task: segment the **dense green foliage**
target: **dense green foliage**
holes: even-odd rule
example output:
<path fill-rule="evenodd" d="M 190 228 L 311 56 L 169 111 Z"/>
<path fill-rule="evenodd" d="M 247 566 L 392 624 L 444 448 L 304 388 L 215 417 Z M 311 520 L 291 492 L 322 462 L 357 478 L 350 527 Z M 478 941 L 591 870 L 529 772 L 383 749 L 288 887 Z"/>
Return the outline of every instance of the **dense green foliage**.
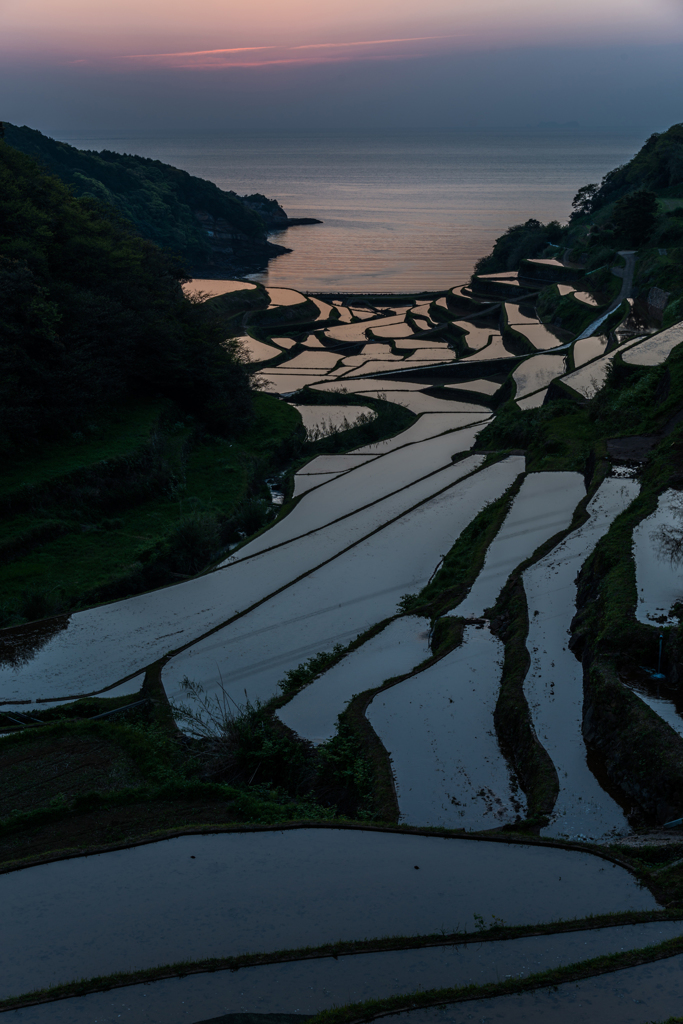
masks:
<path fill-rule="evenodd" d="M 578 190 L 573 201 L 573 212 L 566 227 L 554 222 L 544 225 L 534 219 L 511 227 L 497 239 L 492 252 L 477 262 L 475 273 L 485 274 L 517 269 L 523 259 L 556 256 L 564 249 L 569 250 L 571 259 L 586 269 L 585 284 L 601 303 L 608 302 L 614 297 L 617 279 L 609 272 L 619 249 L 639 249 L 632 294 L 639 300 L 643 312 L 647 307 L 650 290 L 655 287 L 668 292 L 669 306 L 663 318 L 664 327 L 676 322 L 683 316 L 683 143 L 683 124 L 676 124 L 663 133 L 653 135 L 628 163 L 609 172 L 600 183 L 587 184 Z M 544 307 L 543 316 L 573 329 L 577 316 L 566 301 L 562 310 L 556 301 L 550 310 Z"/>
<path fill-rule="evenodd" d="M 492 253 L 481 258 L 475 266 L 475 274 L 486 274 L 517 269 L 521 260 L 538 257 L 544 252 L 549 243 L 559 243 L 563 236 L 563 230 L 559 222 L 553 221 L 546 225 L 531 217 L 526 223 L 510 226 L 505 233 L 496 240 Z"/>
<path fill-rule="evenodd" d="M 174 403 L 153 401 L 111 406 L 84 435 L 42 445 L 39 452 L 7 461 L 0 493 L 0 627 L 138 593 L 197 573 L 222 556 L 228 546 L 257 531 L 277 513 L 263 479 L 287 467 L 305 443 L 305 432 L 296 409 L 270 396 L 254 394 L 249 429 L 233 442 L 212 434 L 194 418 L 183 415 Z"/>
<path fill-rule="evenodd" d="M 0 383 L 0 454 L 37 440 L 87 428 L 103 406 L 140 394 L 163 394 L 222 434 L 234 433 L 250 415 L 249 377 L 235 356 L 222 345 L 224 330 L 197 305 L 184 298 L 178 280 L 182 271 L 154 245 L 138 237 L 115 213 L 89 199 L 76 199 L 62 183 L 44 173 L 33 160 L 0 141 L 0 357 L 4 371 Z"/>
<path fill-rule="evenodd" d="M 663 133 L 654 133 L 635 156 L 627 163 L 607 173 L 599 186 L 588 185 L 578 193 L 575 202 L 578 213 L 593 213 L 629 193 L 643 188 L 659 193 L 664 190 L 672 190 L 672 195 L 683 188 L 683 124 L 676 124 Z"/>
<path fill-rule="evenodd" d="M 266 226 L 271 222 L 286 221 L 286 215 L 277 203 L 257 194 L 243 199 L 232 192 L 223 191 L 214 184 L 157 160 L 106 151 L 84 151 L 49 138 L 33 129 L 5 124 L 5 139 L 9 144 L 34 158 L 43 167 L 66 183 L 77 197 L 88 197 L 114 207 L 134 224 L 142 236 L 178 254 L 186 267 L 202 269 L 214 261 L 225 262 L 233 252 L 248 258 L 255 246 L 261 250 L 260 263 L 266 250 Z"/>
<path fill-rule="evenodd" d="M 646 189 L 641 189 L 623 197 L 617 201 L 612 217 L 612 228 L 617 245 L 633 246 L 637 247 L 644 244 L 650 236 L 655 226 L 657 215 L 657 197 L 653 192 Z"/>

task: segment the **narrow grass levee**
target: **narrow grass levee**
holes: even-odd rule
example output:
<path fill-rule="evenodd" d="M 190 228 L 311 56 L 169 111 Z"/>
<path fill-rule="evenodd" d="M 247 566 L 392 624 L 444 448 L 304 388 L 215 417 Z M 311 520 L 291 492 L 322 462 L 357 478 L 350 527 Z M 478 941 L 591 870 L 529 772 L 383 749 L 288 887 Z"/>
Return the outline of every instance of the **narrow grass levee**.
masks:
<path fill-rule="evenodd" d="M 528 632 L 528 609 L 522 578 L 515 574 L 509 580 L 500 595 L 493 612 L 491 631 L 505 644 L 505 651 L 500 691 L 494 714 L 494 723 L 501 748 L 513 765 L 527 798 L 528 811 L 527 820 L 522 827 L 537 830 L 547 823 L 547 817 L 552 811 L 559 793 L 559 780 L 552 760 L 536 735 L 524 690 L 524 681 L 530 666 L 530 657 L 526 644 Z"/>
<path fill-rule="evenodd" d="M 404 595 L 400 607 L 403 612 L 428 616 L 435 622 L 463 601 L 483 567 L 487 551 L 499 531 L 525 476 L 521 474 L 500 498 L 486 505 L 463 531 L 444 559 L 433 578 L 418 595 Z"/>
<path fill-rule="evenodd" d="M 357 760 L 351 759 L 351 770 L 353 774 L 349 781 L 361 794 L 363 806 L 359 816 L 385 823 L 398 824 L 400 813 L 389 755 L 366 716 L 367 708 L 377 691 L 370 691 L 352 699 L 343 713 L 339 717 L 338 734 L 330 744 L 348 745 L 357 751 Z"/>

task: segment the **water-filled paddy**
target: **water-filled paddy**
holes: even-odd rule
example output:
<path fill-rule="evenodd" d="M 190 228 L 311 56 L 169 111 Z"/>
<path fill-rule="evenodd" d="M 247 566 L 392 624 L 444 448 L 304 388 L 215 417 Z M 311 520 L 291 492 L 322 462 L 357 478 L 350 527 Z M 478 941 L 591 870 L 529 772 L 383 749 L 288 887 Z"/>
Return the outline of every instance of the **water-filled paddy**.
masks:
<path fill-rule="evenodd" d="M 337 430 L 346 428 L 347 423 L 351 428 L 361 416 L 376 418 L 376 412 L 368 406 L 352 406 L 346 405 L 334 406 L 294 405 L 293 407 L 298 411 L 308 434 L 315 436 L 324 436 Z"/>
<path fill-rule="evenodd" d="M 546 387 L 564 372 L 566 365 L 565 357 L 559 355 L 537 355 L 526 359 L 514 370 L 513 376 L 516 386 L 516 398 L 522 398 L 536 391 Z"/>
<path fill-rule="evenodd" d="M 457 413 L 450 415 L 443 413 L 433 414 L 427 413 L 420 416 L 418 420 L 406 430 L 392 438 L 364 446 L 355 450 L 356 453 L 380 454 L 453 430 L 466 426 L 472 422 L 474 418 L 473 414 L 467 414 Z M 489 421 L 485 420 L 481 424 L 482 428 Z"/>
<path fill-rule="evenodd" d="M 509 302 L 504 302 L 504 307 L 507 321 L 510 326 L 521 325 L 538 325 L 538 318 L 530 317 L 522 313 L 517 305 Z"/>
<path fill-rule="evenodd" d="M 635 562 L 638 599 L 636 615 L 641 622 L 668 624 L 679 621 L 676 617 L 668 615 L 674 604 L 683 599 L 683 578 L 680 565 L 671 559 L 666 541 L 667 531 L 675 537 L 683 528 L 683 504 L 680 492 L 668 489 L 659 498 L 657 509 L 637 525 L 633 533 L 633 550 Z"/>
<path fill-rule="evenodd" d="M 352 379 L 356 377 L 380 374 L 387 372 L 393 372 L 404 364 L 404 360 L 395 356 L 391 358 L 383 360 L 367 360 L 362 365 L 352 367 L 343 375 L 345 380 Z M 426 361 L 430 365 L 434 364 L 436 361 L 433 359 Z"/>
<path fill-rule="evenodd" d="M 589 854 L 547 848 L 376 832 L 322 828 L 180 837 L 125 850 L 45 864 L 0 876 L 0 899 L 4 910 L 0 923 L 5 969 L 1 997 L 68 980 L 182 960 L 297 947 L 345 939 L 474 929 L 476 913 L 488 923 L 494 914 L 513 925 L 629 909 L 654 909 L 656 901 L 623 868 Z"/>
<path fill-rule="evenodd" d="M 597 336 L 578 340 L 574 345 L 572 350 L 575 368 L 578 368 L 591 361 L 605 354 L 608 341 L 607 336 Z"/>
<path fill-rule="evenodd" d="M 239 339 L 247 355 L 250 362 L 265 362 L 283 354 L 281 349 L 275 347 L 246 336 Z"/>
<path fill-rule="evenodd" d="M 645 339 L 632 346 L 629 346 L 629 351 L 623 353 L 623 358 L 625 362 L 637 365 L 649 366 L 658 365 L 665 361 L 674 347 L 683 341 L 683 325 L 678 324 L 660 333 Z"/>
<path fill-rule="evenodd" d="M 301 372 L 297 373 L 277 373 L 273 371 L 260 372 L 259 377 L 266 385 L 269 393 L 281 395 L 288 395 L 300 390 L 305 387 L 327 379 L 324 375 L 313 373 L 305 374 Z"/>
<path fill-rule="evenodd" d="M 165 665 L 162 678 L 169 696 L 178 700 L 184 676 L 211 690 L 222 684 L 239 704 L 244 700 L 245 690 L 250 700 L 269 698 L 277 692 L 276 685 L 286 672 L 317 652 L 331 649 L 335 643 L 346 643 L 379 621 L 394 614 L 402 595 L 420 590 L 428 581 L 439 561 L 471 518 L 489 501 L 499 496 L 516 476 L 521 459 L 515 456 L 453 485 L 414 508 L 229 625 L 187 649 Z M 321 498 L 348 478 L 341 477 L 303 497 L 301 504 L 316 496 Z M 372 462 L 352 473 L 356 474 L 375 466 Z M 308 545 L 316 541 L 315 535 L 305 540 Z M 451 469 L 463 472 L 461 463 Z M 287 551 L 279 548 L 272 557 Z"/>
<path fill-rule="evenodd" d="M 555 348 L 563 343 L 542 324 L 526 321 L 528 323 L 515 327 L 515 330 L 526 338 L 537 350 L 545 350 Z"/>
<path fill-rule="evenodd" d="M 679 955 L 655 962 L 576 982 L 567 982 L 551 989 L 545 987 L 532 992 L 448 1005 L 438 1008 L 410 1011 L 396 1015 L 393 1019 L 399 1024 L 464 1024 L 474 1018 L 504 1024 L 549 1024 L 625 1024 L 648 1024 L 654 1020 L 663 1021 L 673 1015 L 678 1015 L 683 1004 L 683 956 Z"/>
<path fill-rule="evenodd" d="M 544 404 L 547 393 L 547 388 L 517 401 L 516 403 L 520 409 L 524 410 L 537 408 Z"/>
<path fill-rule="evenodd" d="M 574 293 L 574 298 L 578 301 L 590 306 L 597 307 L 598 303 L 595 299 L 589 292 L 582 291 L 578 291 Z"/>
<path fill-rule="evenodd" d="M 595 359 L 563 377 L 562 381 L 585 398 L 590 400 L 603 388 L 613 357 L 611 353 Z"/>
<path fill-rule="evenodd" d="M 396 338 L 403 339 L 414 336 L 414 332 L 408 324 L 402 323 L 384 326 L 381 321 L 376 325 L 370 325 L 372 336 L 384 338 Z"/>
<path fill-rule="evenodd" d="M 401 818 L 407 824 L 476 830 L 498 827 L 524 816 L 526 802 L 499 748 L 493 722 L 493 714 L 498 696 L 504 646 L 484 627 L 467 626 L 462 645 L 429 668 L 377 695 L 368 708 L 367 716 L 391 757 Z"/>
<path fill-rule="evenodd" d="M 538 738 L 552 759 L 558 773 L 560 792 L 548 827 L 543 830 L 548 835 L 603 839 L 615 832 L 627 830 L 627 821 L 622 809 L 602 788 L 588 767 L 581 729 L 583 702 L 583 668 L 568 646 L 570 625 L 575 611 L 576 578 L 582 564 L 613 521 L 637 495 L 639 486 L 636 481 L 607 478 L 587 506 L 591 517 L 583 526 L 571 533 L 540 561 L 525 571 L 523 575 L 529 610 L 529 631 L 527 642 L 531 663 L 524 685 L 525 692 Z"/>
<path fill-rule="evenodd" d="M 366 335 L 367 325 L 364 323 L 354 323 L 352 324 L 344 324 L 337 326 L 328 327 L 325 332 L 327 337 L 333 340 L 345 342 L 360 342 L 366 340 Z"/>
<path fill-rule="evenodd" d="M 394 621 L 300 692 L 287 704 L 277 712 L 277 717 L 296 733 L 316 744 L 329 740 L 336 731 L 337 717 L 344 709 L 349 700 L 356 694 L 380 685 L 389 678 L 407 673 L 430 656 L 429 637 L 429 619 L 406 616 Z"/>
<path fill-rule="evenodd" d="M 364 393 L 372 397 L 384 399 L 403 406 L 416 414 L 435 412 L 451 413 L 456 412 L 486 414 L 482 408 L 469 403 L 439 399 L 423 393 L 406 389 L 394 390 L 391 381 L 384 382 L 375 380 L 375 390 L 364 389 Z"/>
<path fill-rule="evenodd" d="M 333 368 L 340 360 L 339 355 L 331 352 L 323 351 L 306 351 L 299 354 L 279 365 L 285 373 L 291 371 L 297 372 L 302 369 L 324 369 Z"/>
<path fill-rule="evenodd" d="M 467 616 L 481 616 L 486 608 L 493 605 L 508 576 L 516 566 L 532 555 L 536 548 L 569 525 L 576 505 L 586 495 L 582 475 L 571 472 L 530 473 L 525 479 L 513 502 L 500 530 L 488 549 L 483 567 L 469 593 L 453 614 Z"/>
<path fill-rule="evenodd" d="M 349 469 L 353 469 L 371 460 L 374 456 L 353 453 L 336 455 L 334 454 L 317 456 L 299 470 L 299 474 L 304 475 L 334 472 L 344 472 Z"/>
<path fill-rule="evenodd" d="M 406 362 L 415 362 L 419 361 L 424 363 L 433 362 L 443 362 L 454 361 L 456 357 L 455 353 L 445 348 L 440 350 L 433 348 L 417 348 L 411 355 L 407 357 Z"/>
<path fill-rule="evenodd" d="M 454 383 L 445 385 L 446 388 L 459 390 L 463 389 L 490 395 L 494 395 L 501 385 L 495 382 L 483 379 L 459 383 Z"/>
<path fill-rule="evenodd" d="M 371 392 L 376 390 L 378 381 L 368 379 L 355 381 L 330 381 L 316 385 L 313 389 L 317 391 L 347 392 L 351 394 Z M 395 391 L 401 390 L 410 391 L 421 391 L 425 386 L 415 382 L 385 378 L 382 383 L 386 383 L 388 390 Z"/>
<path fill-rule="evenodd" d="M 493 718 L 501 678 L 502 645 L 484 626 L 466 628 L 462 645 L 434 666 L 378 695 L 367 710 L 369 719 L 391 755 L 401 813 L 407 822 L 475 829 L 488 828 L 516 820 L 526 803 L 498 746 Z M 585 492 L 582 478 L 578 473 L 533 473 L 525 479 L 500 530 L 488 550 L 484 566 L 468 595 L 454 613 L 465 616 L 479 616 L 495 601 L 511 570 L 554 534 L 569 525 L 576 505 Z"/>
<path fill-rule="evenodd" d="M 683 923 L 671 921 L 632 925 L 510 940 L 322 958 L 216 972 L 169 979 L 25 1009 L 7 1015 L 8 1024 L 112 1024 L 121 1020 L 129 1024 L 189 1024 L 221 1014 L 242 1012 L 311 1014 L 336 1006 L 422 990 L 495 982 L 510 976 L 521 977 L 599 956 L 662 942 L 682 934 Z"/>
<path fill-rule="evenodd" d="M 464 339 L 470 348 L 476 350 L 480 350 L 486 347 L 496 332 L 489 327 L 483 327 L 464 321 L 457 321 L 454 325 L 468 332 Z"/>
<path fill-rule="evenodd" d="M 306 296 L 295 290 L 287 288 L 269 287 L 267 291 L 273 305 L 295 305 L 306 301 Z"/>
<path fill-rule="evenodd" d="M 380 507 L 329 535 L 304 539 L 296 551 L 288 547 L 263 557 L 260 568 L 245 556 L 322 527 L 340 516 L 356 510 L 358 500 L 367 505 L 412 483 L 394 452 L 382 458 L 393 461 L 384 471 L 367 478 L 362 465 L 352 473 L 364 474 L 357 489 L 336 486 L 341 480 L 327 484 L 322 490 L 334 489 L 329 499 L 317 491 L 304 497 L 292 514 L 228 560 L 227 567 L 188 582 L 75 614 L 66 628 L 54 634 L 27 664 L 0 667 L 0 700 L 14 700 L 69 696 L 92 691 L 94 677 L 101 689 L 209 630 L 329 557 L 395 515 L 479 466 L 483 456 L 474 456 L 468 465 L 451 466 L 450 453 L 469 449 L 475 437 L 471 431 L 459 431 L 445 444 L 439 437 L 422 448 L 412 466 L 426 475 L 442 468 L 447 471 L 444 479 L 398 499 L 389 506 Z M 320 607 L 330 604 L 326 598 Z"/>
<path fill-rule="evenodd" d="M 683 707 L 680 711 L 680 701 L 676 703 L 673 697 L 678 695 L 675 690 L 666 684 L 666 680 L 658 687 L 653 679 L 652 686 L 659 691 L 653 694 L 642 685 L 630 687 L 635 694 L 676 732 L 683 737 Z"/>
<path fill-rule="evenodd" d="M 494 361 L 498 359 L 510 359 L 513 354 L 506 348 L 501 335 L 495 334 L 490 334 L 490 343 L 484 347 L 465 357 L 464 361 Z"/>
<path fill-rule="evenodd" d="M 335 478 L 340 475 L 337 471 L 332 473 L 309 475 L 304 475 L 296 474 L 294 482 L 294 487 L 292 495 L 294 498 L 299 497 L 303 494 L 312 489 Z"/>
<path fill-rule="evenodd" d="M 415 482 L 450 465 L 453 455 L 462 453 L 471 449 L 480 427 L 470 427 L 417 442 L 404 449 L 391 450 L 379 458 L 363 464 L 352 470 L 353 477 L 332 483 L 322 492 L 304 497 L 288 515 L 269 530 L 242 548 L 233 558 L 241 558 L 318 529 Z"/>

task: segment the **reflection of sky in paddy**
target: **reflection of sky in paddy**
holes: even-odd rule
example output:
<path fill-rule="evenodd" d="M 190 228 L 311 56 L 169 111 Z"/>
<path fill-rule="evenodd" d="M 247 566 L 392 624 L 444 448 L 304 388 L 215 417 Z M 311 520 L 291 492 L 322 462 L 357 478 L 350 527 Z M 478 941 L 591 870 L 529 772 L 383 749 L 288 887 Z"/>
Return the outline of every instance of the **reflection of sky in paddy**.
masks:
<path fill-rule="evenodd" d="M 683 922 L 662 921 L 506 940 L 488 941 L 310 959 L 211 973 L 195 974 L 80 997 L 23 1010 L 20 1019 L 23 1024 L 85 1024 L 121 1017 L 131 1024 L 149 1024 L 151 1015 L 167 1024 L 187 1024 L 186 1007 L 191 1006 L 193 1018 L 211 1019 L 221 1014 L 242 1012 L 311 1014 L 342 1005 L 423 990 L 496 982 L 510 976 L 520 977 L 628 949 L 657 944 L 682 935 Z M 626 975 L 624 1008 L 630 1008 L 637 996 L 664 995 L 671 1008 L 683 995 L 677 985 L 678 957 L 649 966 L 657 980 L 650 986 L 641 972 L 641 988 L 634 990 L 630 969 L 618 973 Z M 555 1017 L 563 986 L 551 995 L 537 990 L 533 998 L 543 1006 L 542 1024 Z M 470 1002 L 446 1009 L 447 1013 L 470 1011 L 481 1004 Z M 592 985 L 610 989 L 610 976 L 592 980 Z M 443 1022 L 444 1008 L 431 1012 L 431 1020 Z M 402 1024 L 420 1016 L 417 1011 L 399 1016 Z M 573 1016 L 568 1024 L 577 1024 L 577 1017 Z M 655 974 L 664 969 L 663 979 Z M 577 1013 L 574 1001 L 570 1012 Z M 586 983 L 580 982 L 579 993 Z"/>
<path fill-rule="evenodd" d="M 2 998 L 63 981 L 193 959 L 226 956 L 382 936 L 428 934 L 440 931 L 473 930 L 477 913 L 488 922 L 493 914 L 512 925 L 631 909 L 655 909 L 655 900 L 626 870 L 587 853 L 457 839 L 330 828 L 186 836 L 111 852 L 53 862 L 0 876 L 0 895 L 4 911 L 0 923 L 5 969 Z M 173 899 L 169 899 L 169 879 L 173 880 Z"/>
<path fill-rule="evenodd" d="M 588 504 L 589 520 L 559 543 L 548 555 L 523 572 L 529 612 L 529 632 L 527 642 L 531 663 L 524 687 L 538 737 L 555 764 L 560 784 L 560 792 L 548 827 L 543 830 L 548 835 L 604 839 L 613 833 L 627 830 L 628 824 L 622 809 L 602 788 L 588 767 L 582 732 L 583 694 L 583 667 L 568 647 L 571 622 L 576 610 L 576 578 L 583 563 L 614 520 L 638 494 L 639 487 L 635 481 L 607 478 Z"/>

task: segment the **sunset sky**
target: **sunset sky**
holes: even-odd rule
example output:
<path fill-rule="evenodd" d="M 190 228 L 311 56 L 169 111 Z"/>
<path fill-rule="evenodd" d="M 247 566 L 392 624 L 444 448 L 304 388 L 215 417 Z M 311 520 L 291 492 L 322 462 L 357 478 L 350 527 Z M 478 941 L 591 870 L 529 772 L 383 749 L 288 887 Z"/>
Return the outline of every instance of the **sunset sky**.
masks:
<path fill-rule="evenodd" d="M 291 0 L 260 0 L 259 4 L 206 0 L 104 0 L 0 0 L 0 81 L 5 119 L 44 128 L 161 124 L 245 126 L 257 118 L 264 127 L 316 125 L 326 117 L 371 126 L 373 118 L 417 125 L 532 124 L 541 119 L 577 120 L 586 125 L 622 125 L 683 120 L 682 0 L 575 0 L 565 4 L 540 0 L 346 0 L 341 4 Z"/>

